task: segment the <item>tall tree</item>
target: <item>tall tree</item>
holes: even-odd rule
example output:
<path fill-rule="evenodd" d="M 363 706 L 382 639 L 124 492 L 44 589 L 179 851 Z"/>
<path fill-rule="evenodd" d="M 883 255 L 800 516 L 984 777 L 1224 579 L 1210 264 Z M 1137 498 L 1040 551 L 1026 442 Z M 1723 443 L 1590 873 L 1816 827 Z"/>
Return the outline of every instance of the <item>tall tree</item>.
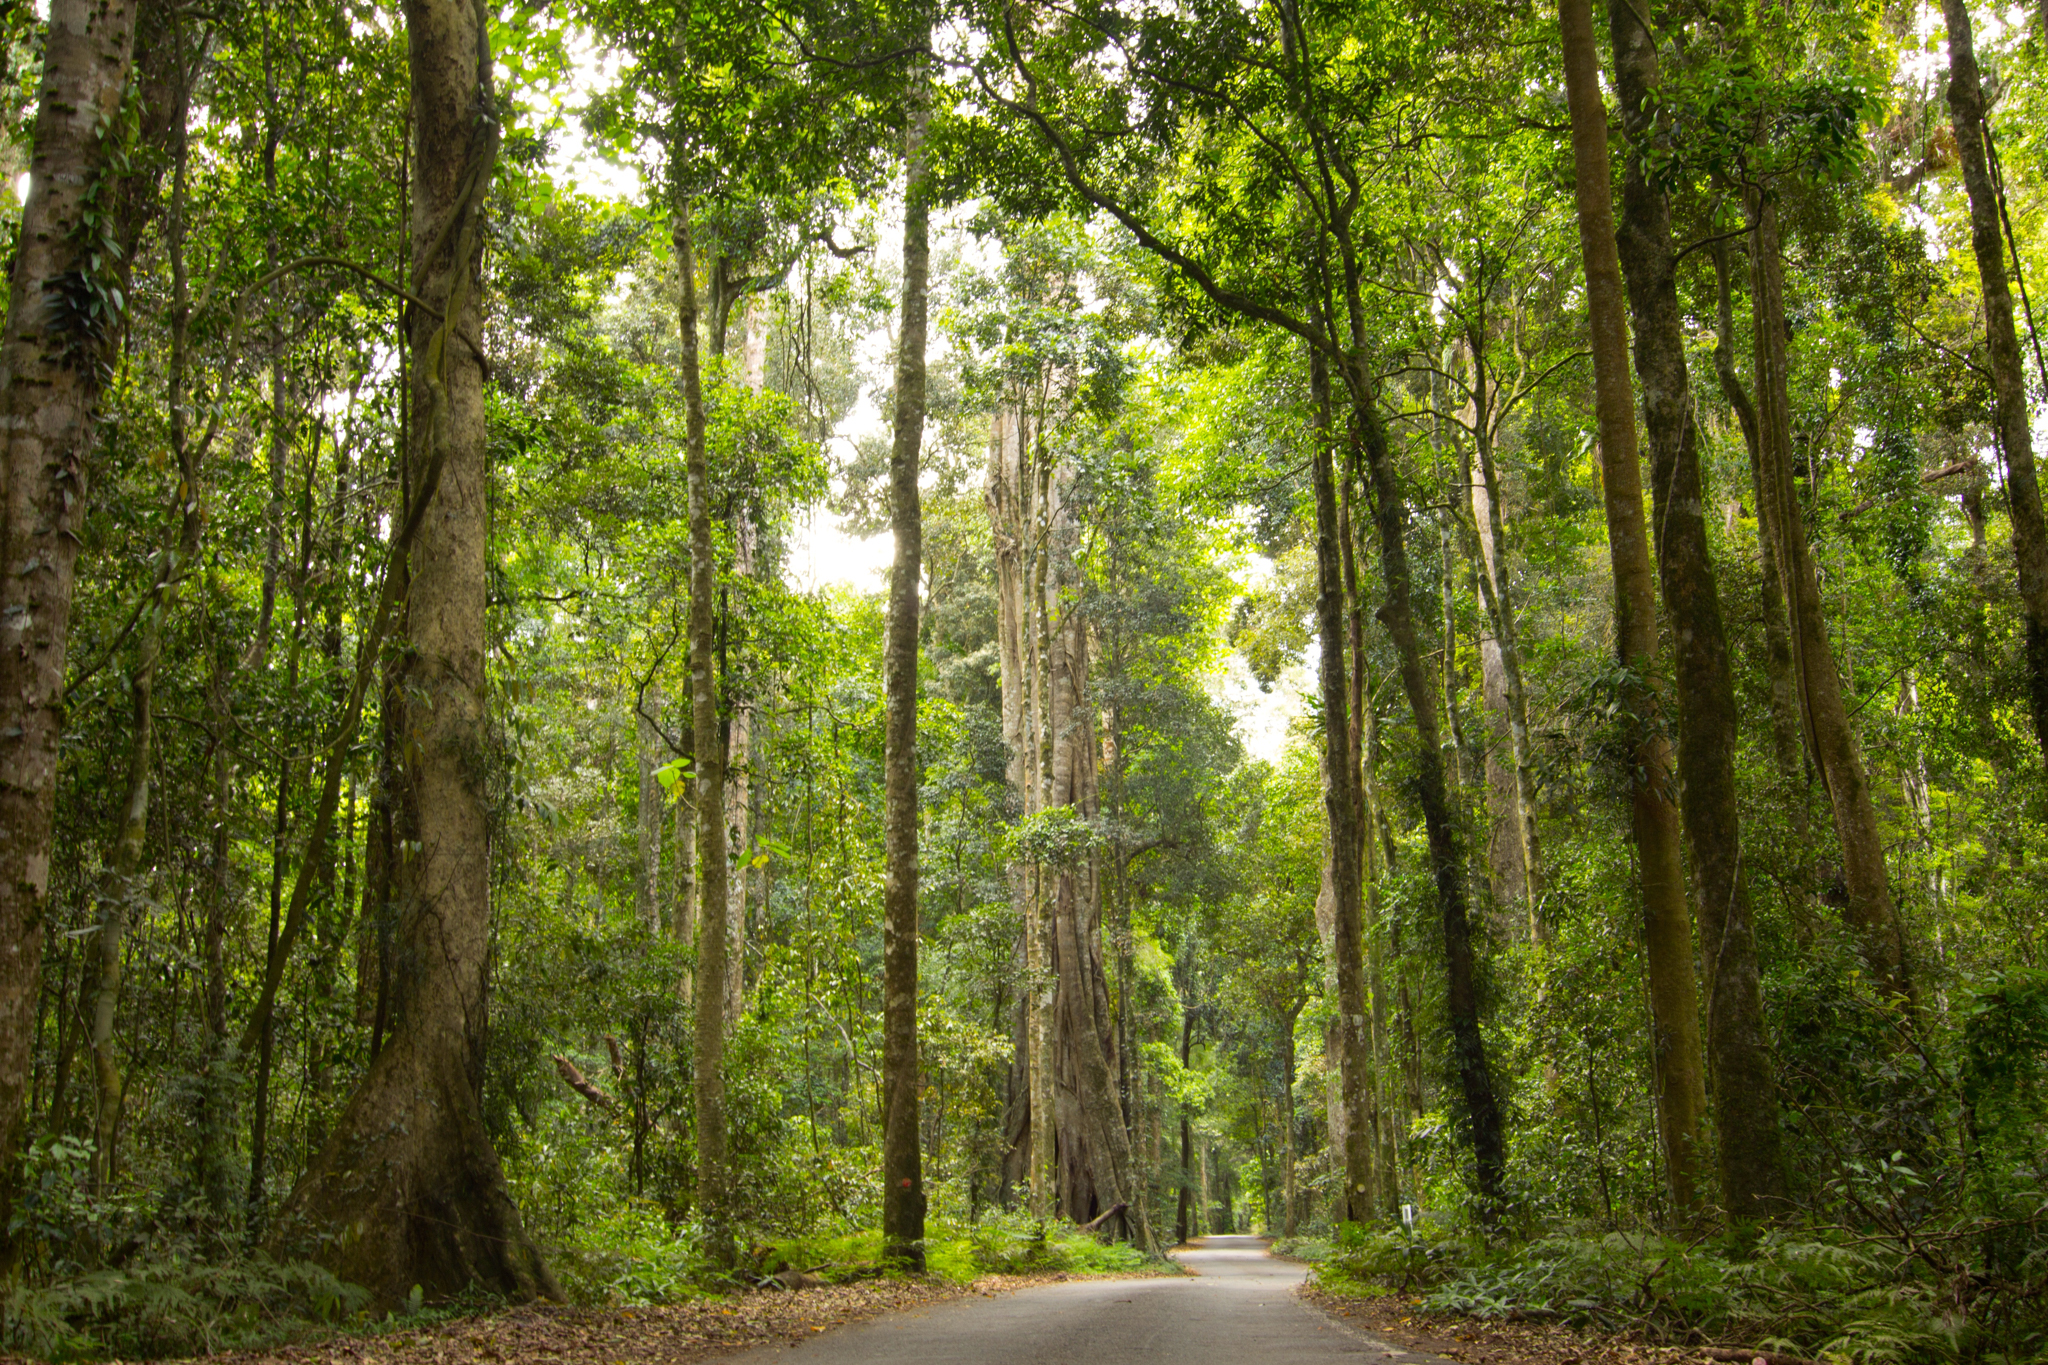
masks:
<path fill-rule="evenodd" d="M 1739 1220 L 1776 1215 L 1784 1190 L 1775 1077 L 1766 1033 L 1747 875 L 1744 867 L 1734 765 L 1739 739 L 1732 669 L 1708 543 L 1698 441 L 1679 305 L 1669 197 L 1652 183 L 1648 162 L 1670 139 L 1653 110 L 1660 79 L 1655 41 L 1632 8 L 1612 5 L 1610 24 L 1623 126 L 1632 145 L 1625 167 L 1618 249 L 1627 284 L 1654 498 L 1658 570 L 1674 643 L 1679 773 L 1699 906 L 1700 950 L 1706 989 L 1706 1040 L 1713 1078 L 1714 1121 L 1724 1209 Z"/>
<path fill-rule="evenodd" d="M 2037 741 L 2048 757 L 2048 531 L 2033 448 L 2033 425 L 2008 278 L 1999 191 L 1993 181 L 1988 154 L 1989 123 L 1967 0 L 1942 0 L 1951 65 L 1947 93 L 1959 167 L 1968 198 L 1972 245 L 1981 285 L 1986 340 L 1994 393 L 1996 432 L 2004 457 L 2019 594 L 2025 623 L 2028 694 Z"/>
<path fill-rule="evenodd" d="M 1629 383 L 1626 310 L 1612 214 L 1606 111 L 1601 98 L 1590 0 L 1560 0 L 1559 10 L 1574 160 L 1574 183 L 1586 280 L 1603 493 L 1615 595 L 1614 631 L 1622 701 L 1634 731 L 1629 758 L 1632 829 L 1636 846 L 1653 1034 L 1656 1098 L 1666 1171 L 1674 1204 L 1687 1219 L 1699 1210 L 1704 1192 L 1698 1179 L 1706 1109 L 1689 911 L 1683 876 L 1678 815 L 1655 683 L 1658 655 L 1655 593 L 1643 507 L 1634 405 Z"/>
<path fill-rule="evenodd" d="M 463 0 L 410 0 L 406 13 L 416 154 L 411 225 L 411 408 L 408 501 L 423 513 L 413 548 L 406 622 L 410 650 L 404 686 L 418 700 L 405 708 L 407 769 L 403 799 L 410 807 L 418 842 L 397 870 L 402 919 L 395 936 L 391 1035 L 283 1210 L 274 1237 L 372 1290 L 381 1304 L 403 1303 L 415 1286 L 439 1297 L 476 1285 L 522 1300 L 561 1293 L 525 1232 L 478 1105 L 487 1019 L 491 924 L 489 753 L 484 674 L 488 487 L 479 280 L 485 206 L 499 143 L 486 9 Z"/>
<path fill-rule="evenodd" d="M 1336 983 L 1339 1084 L 1342 1127 L 1340 1219 L 1366 1223 L 1374 1217 L 1372 1127 L 1366 1099 L 1371 1056 L 1365 999 L 1362 907 L 1360 793 L 1361 771 L 1349 716 L 1359 691 L 1347 681 L 1348 640 L 1331 415 L 1331 397 L 1327 357 L 1312 352 L 1310 383 L 1312 405 L 1310 468 L 1315 506 L 1320 697 L 1323 709 L 1323 767 L 1331 928 L 1329 938 Z"/>
<path fill-rule="evenodd" d="M 717 551 L 712 532 L 711 503 L 713 493 L 708 463 L 698 330 L 700 325 L 690 198 L 678 190 L 670 224 L 679 281 L 689 503 L 690 583 L 689 665 L 694 739 L 697 847 L 701 870 L 698 886 L 697 965 L 694 982 L 695 1044 L 693 1082 L 697 1168 L 696 1193 L 707 1254 L 715 1265 L 730 1266 L 734 1259 L 724 1063 L 727 993 L 729 925 L 719 909 L 728 904 L 729 869 L 725 807 L 725 737 L 717 683 Z"/>
<path fill-rule="evenodd" d="M 73 583 L 100 397 L 122 312 L 115 290 L 113 166 L 126 134 L 121 106 L 131 67 L 137 18 L 135 0 L 51 0 L 28 187 L 13 265 L 4 334 L 0 334 L 0 1241 L 6 1241 L 31 1055 L 53 852 L 52 831 Z"/>
<path fill-rule="evenodd" d="M 925 142 L 929 112 L 921 66 L 915 76 L 904 146 L 905 178 L 903 269 L 889 494 L 895 545 L 883 662 L 887 708 L 885 743 L 885 806 L 883 1140 L 883 1234 L 887 1255 L 908 1268 L 923 1269 L 925 1201 L 921 1161 L 918 948 L 920 932 L 919 883 L 918 648 L 922 553 L 919 471 L 926 403 L 927 296 L 931 176 Z"/>

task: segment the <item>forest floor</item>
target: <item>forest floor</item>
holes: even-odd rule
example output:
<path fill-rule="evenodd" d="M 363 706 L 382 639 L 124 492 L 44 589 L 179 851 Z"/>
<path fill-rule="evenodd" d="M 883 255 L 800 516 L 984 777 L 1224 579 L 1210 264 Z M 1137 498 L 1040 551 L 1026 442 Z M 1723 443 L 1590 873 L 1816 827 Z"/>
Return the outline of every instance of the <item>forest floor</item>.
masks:
<path fill-rule="evenodd" d="M 1731 1353 L 1720 1348 L 1710 1357 L 1706 1348 L 1654 1345 L 1633 1337 L 1582 1331 L 1560 1323 L 1491 1321 L 1465 1316 L 1425 1313 L 1418 1298 L 1390 1292 L 1373 1295 L 1336 1293 L 1319 1287 L 1311 1280 L 1299 1290 L 1304 1300 L 1361 1331 L 1414 1353 L 1439 1356 L 1468 1365 L 1713 1365 Z M 1769 1352 L 1756 1352 L 1756 1357 L 1771 1359 Z"/>
<path fill-rule="evenodd" d="M 1081 1279 L 1130 1278 L 1128 1274 L 1094 1276 L 1054 1272 L 982 1276 L 969 1284 L 919 1279 L 880 1279 L 789 1291 L 767 1290 L 685 1304 L 621 1308 L 530 1305 L 482 1316 L 451 1319 L 412 1329 L 399 1325 L 368 1333 L 342 1333 L 272 1350 L 223 1353 L 204 1358 L 214 1365 L 627 1365 L 677 1365 L 763 1345 L 797 1345 L 825 1331 L 891 1313 L 976 1295 L 992 1298 L 1020 1289 Z M 1135 1271 L 1138 1276 L 1174 1273 L 1162 1269 Z"/>

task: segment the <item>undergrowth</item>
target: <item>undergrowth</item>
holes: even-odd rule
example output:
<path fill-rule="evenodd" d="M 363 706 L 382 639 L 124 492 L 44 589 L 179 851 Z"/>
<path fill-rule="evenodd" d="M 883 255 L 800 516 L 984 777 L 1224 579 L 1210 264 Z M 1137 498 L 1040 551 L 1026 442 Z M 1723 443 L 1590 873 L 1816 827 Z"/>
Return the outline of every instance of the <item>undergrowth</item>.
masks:
<path fill-rule="evenodd" d="M 1337 1293 L 1414 1293 L 1423 1311 L 1495 1319 L 1552 1319 L 1665 1344 L 1720 1343 L 1858 1365 L 2015 1364 L 2048 1358 L 2048 1305 L 2039 1294 L 2041 1266 L 2030 1280 L 1944 1272 L 1947 1262 L 1925 1242 L 1910 1246 L 1845 1230 L 1770 1229 L 1744 1244 L 1639 1233 L 1546 1237 L 1504 1249 L 1427 1226 L 1413 1233 L 1401 1230 L 1365 1233 L 1350 1227 L 1317 1266 L 1317 1283 Z"/>
<path fill-rule="evenodd" d="M 341 1281 L 319 1266 L 303 1261 L 279 1262 L 259 1253 L 224 1260 L 202 1261 L 173 1256 L 84 1273 L 38 1285 L 19 1281 L 0 1287 L 0 1351 L 55 1361 L 100 1357 L 153 1358 L 193 1356 L 228 1349 L 267 1347 L 345 1320 L 360 1311 L 368 1298 L 366 1291 Z"/>
<path fill-rule="evenodd" d="M 579 1226 L 576 1241 L 549 1249 L 551 1266 L 572 1301 L 627 1306 L 683 1302 L 746 1286 L 782 1271 L 800 1271 L 834 1284 L 888 1275 L 878 1229 L 773 1238 L 748 1247 L 736 1276 L 720 1272 L 697 1252 L 697 1229 L 690 1224 L 672 1227 L 653 1208 L 628 1208 Z M 973 1224 L 933 1223 L 926 1241 L 926 1273 L 933 1278 L 963 1285 L 984 1274 L 1117 1273 L 1141 1269 L 1147 1262 L 1143 1253 L 1126 1244 L 1104 1242 L 1069 1225 L 1041 1223 L 1021 1215 L 990 1214 Z"/>

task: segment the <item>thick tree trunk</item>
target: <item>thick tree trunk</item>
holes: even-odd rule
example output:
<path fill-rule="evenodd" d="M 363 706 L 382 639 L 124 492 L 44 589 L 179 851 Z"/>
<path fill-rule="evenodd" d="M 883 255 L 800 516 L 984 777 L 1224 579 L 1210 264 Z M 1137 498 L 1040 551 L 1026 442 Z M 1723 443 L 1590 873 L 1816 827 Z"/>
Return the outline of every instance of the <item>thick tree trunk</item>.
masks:
<path fill-rule="evenodd" d="M 883 1232 L 886 1257 L 911 1270 L 923 1269 L 925 1209 L 919 1136 L 921 1073 L 917 1028 L 919 932 L 918 646 L 922 551 L 919 470 L 925 412 L 925 366 L 930 182 L 924 143 L 927 109 L 913 93 L 914 106 L 905 138 L 906 188 L 901 321 L 896 369 L 890 502 L 895 544 L 883 661 L 887 711 L 885 737 L 883 1035 Z"/>
<path fill-rule="evenodd" d="M 689 200 L 678 201 L 672 227 L 680 280 L 680 328 L 686 413 L 691 561 L 690 666 L 700 867 L 693 1075 L 698 1201 L 707 1257 L 717 1266 L 730 1267 L 735 1260 L 723 1061 L 727 1017 L 729 924 L 721 909 L 730 902 L 725 798 L 724 727 L 719 705 L 716 647 L 717 577 L 699 354 L 696 270 Z"/>
<path fill-rule="evenodd" d="M 1707 1047 L 1713 1070 L 1714 1117 L 1724 1209 L 1736 1221 L 1776 1215 L 1784 1193 L 1775 1075 L 1764 1020 L 1756 946 L 1742 852 L 1734 762 L 1739 736 L 1733 677 L 1708 544 L 1703 487 L 1677 292 L 1668 197 L 1649 183 L 1643 154 L 1659 135 L 1648 102 L 1660 83 L 1655 44 L 1633 11 L 1617 4 L 1609 11 L 1623 124 L 1636 148 L 1625 169 L 1618 254 L 1626 275 L 1652 474 L 1658 565 L 1674 641 L 1683 814 L 1699 896 L 1699 923 L 1707 996 Z"/>
<path fill-rule="evenodd" d="M 1073 1222 L 1086 1223 L 1108 1214 L 1100 1226 L 1104 1234 L 1150 1247 L 1151 1235 L 1116 1083 L 1117 1051 L 1102 951 L 1100 875 L 1097 856 L 1090 851 L 1054 871 L 1051 969 L 1056 981 L 1051 1045 L 1060 1211 Z M 1047 662 L 1053 750 L 1049 806 L 1067 808 L 1091 823 L 1098 814 L 1095 719 L 1088 691 L 1089 639 L 1074 559 L 1078 530 L 1069 515 L 1057 517 L 1050 528 L 1058 605 L 1052 619 L 1052 641 Z"/>
<path fill-rule="evenodd" d="M 2031 415 L 2009 284 L 1998 197 L 1991 175 L 1986 144 L 1986 109 L 1966 0 L 1942 0 L 1950 55 L 1950 77 L 1947 91 L 1960 170 L 1970 205 L 1971 236 L 1983 295 L 1987 345 L 1996 401 L 1996 428 L 2006 465 L 2006 482 L 2020 600 L 2025 619 L 2028 692 L 2037 740 L 2048 755 L 2048 531 L 2034 457 Z"/>
<path fill-rule="evenodd" d="M 1021 404 L 998 412 L 992 427 L 987 494 L 997 564 L 999 656 L 1002 722 L 1014 819 L 1037 815 L 1044 805 L 1036 711 L 1039 689 L 1034 686 L 1042 627 L 1038 545 L 1042 503 L 1030 460 L 1024 408 Z M 1019 858 L 1008 869 L 1013 902 L 1021 924 L 1023 983 L 1020 993 L 1020 1044 L 1006 1135 L 1009 1145 L 1005 1169 L 1020 1172 L 1028 1187 L 1030 1210 L 1041 1219 L 1051 1213 L 1055 1137 L 1048 1049 L 1051 1010 L 1040 878 L 1028 861 Z"/>
<path fill-rule="evenodd" d="M 1693 1219 L 1703 1205 L 1698 1174 L 1704 1138 L 1705 1104 L 1690 916 L 1683 879 L 1679 819 L 1671 784 L 1668 747 L 1662 737 L 1654 678 L 1658 651 L 1655 597 L 1642 504 L 1639 454 L 1628 368 L 1626 316 L 1613 224 L 1605 110 L 1600 93 L 1589 0 L 1559 0 L 1575 166 L 1575 190 L 1587 286 L 1605 508 L 1615 587 L 1615 636 L 1618 662 L 1626 674 L 1624 701 L 1637 731 L 1631 756 L 1631 820 L 1637 854 L 1653 1037 L 1654 1079 L 1660 1134 L 1673 1203 L 1681 1219 Z"/>
<path fill-rule="evenodd" d="M 1347 679 L 1348 640 L 1327 362 L 1320 353 L 1310 353 L 1310 396 L 1315 409 L 1310 464 L 1316 509 L 1317 617 L 1320 645 L 1319 681 L 1324 714 L 1323 781 L 1327 837 L 1324 843 L 1330 899 L 1329 950 L 1336 978 L 1339 1085 L 1343 1120 L 1342 1132 L 1343 1172 L 1341 1220 L 1365 1223 L 1373 1219 L 1372 1136 L 1366 1100 L 1370 1050 L 1363 977 L 1358 771 L 1351 723 L 1352 689 Z"/>
<path fill-rule="evenodd" d="M 1786 576 L 1792 641 L 1809 743 L 1829 796 L 1842 857 L 1846 915 L 1873 980 L 1886 993 L 1915 1000 L 1902 929 L 1888 881 L 1884 850 L 1859 746 L 1850 724 L 1793 474 L 1781 258 L 1775 205 L 1767 196 L 1751 196 L 1751 266 L 1760 438 L 1761 515 Z"/>
<path fill-rule="evenodd" d="M 29 1076 L 52 853 L 52 828 L 71 599 L 101 387 L 114 335 L 110 314 L 88 315 L 107 279 L 82 259 L 88 229 L 94 241 L 112 225 L 87 221 L 88 200 L 106 157 L 98 128 L 117 125 L 132 58 L 136 8 L 132 0 L 51 0 L 27 197 L 15 252 L 4 334 L 0 334 L 0 1244 L 5 1242 Z"/>
<path fill-rule="evenodd" d="M 413 212 L 413 291 L 441 310 L 445 322 L 421 308 L 412 314 L 412 471 L 435 483 L 412 494 L 424 511 L 414 547 L 407 624 L 412 649 L 405 686 L 424 703 L 407 709 L 408 799 L 418 812 L 418 847 L 400 869 L 404 919 L 395 937 L 392 1034 L 280 1216 L 275 1242 L 371 1289 L 381 1306 L 402 1303 L 415 1285 L 437 1298 L 474 1285 L 519 1299 L 561 1294 L 520 1223 L 480 1112 L 490 941 L 490 851 L 484 685 L 487 461 L 481 367 L 472 347 L 481 323 L 478 278 L 482 214 L 497 144 L 484 11 L 459 0 L 412 0 L 406 8 L 418 161 Z"/>

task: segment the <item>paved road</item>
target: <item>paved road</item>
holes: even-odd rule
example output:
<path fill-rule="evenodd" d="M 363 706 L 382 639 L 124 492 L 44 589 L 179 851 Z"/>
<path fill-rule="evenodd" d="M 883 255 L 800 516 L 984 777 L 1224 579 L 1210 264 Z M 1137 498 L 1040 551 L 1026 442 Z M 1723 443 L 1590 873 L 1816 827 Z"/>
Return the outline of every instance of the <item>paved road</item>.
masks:
<path fill-rule="evenodd" d="M 1207 1237 L 1176 1256 L 1194 1275 L 1153 1279 L 1079 1281 L 1030 1289 L 993 1298 L 972 1297 L 835 1331 L 796 1347 L 762 1347 L 731 1359 L 753 1365 L 793 1355 L 786 1365 L 1128 1365 L 1306 1365 L 1345 1361 L 1361 1365 L 1420 1365 L 1435 1358 L 1411 1355 L 1332 1321 L 1294 1295 L 1306 1268 L 1270 1257 L 1261 1238 Z"/>

